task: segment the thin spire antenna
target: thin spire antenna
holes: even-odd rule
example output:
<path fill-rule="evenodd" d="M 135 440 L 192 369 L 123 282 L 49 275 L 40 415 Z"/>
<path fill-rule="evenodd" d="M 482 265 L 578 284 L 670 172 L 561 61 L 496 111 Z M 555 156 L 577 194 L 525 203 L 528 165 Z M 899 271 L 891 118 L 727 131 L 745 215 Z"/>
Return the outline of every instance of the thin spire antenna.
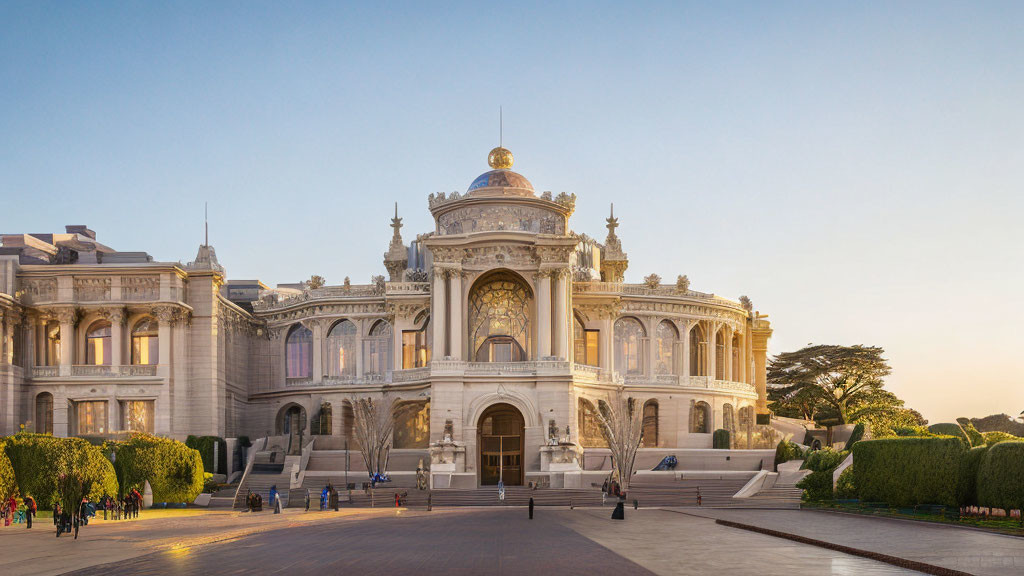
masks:
<path fill-rule="evenodd" d="M 499 106 L 499 147 L 503 147 L 503 115 L 502 108 L 503 107 Z"/>
<path fill-rule="evenodd" d="M 208 238 L 208 202 L 204 202 L 204 235 L 205 233 L 204 245 L 207 246 L 209 245 Z"/>

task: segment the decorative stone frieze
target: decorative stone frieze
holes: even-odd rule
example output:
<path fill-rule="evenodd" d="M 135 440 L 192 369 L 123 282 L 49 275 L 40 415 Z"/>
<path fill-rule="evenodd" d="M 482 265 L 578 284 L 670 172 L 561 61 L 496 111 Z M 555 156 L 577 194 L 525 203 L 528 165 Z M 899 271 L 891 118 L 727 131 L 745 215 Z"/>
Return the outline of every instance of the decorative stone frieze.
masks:
<path fill-rule="evenodd" d="M 89 302 L 106 301 L 110 300 L 111 279 L 108 277 L 76 277 L 73 282 L 74 294 L 76 301 L 83 302 Z"/>
<path fill-rule="evenodd" d="M 128 301 L 141 301 L 158 300 L 160 295 L 160 280 L 158 276 L 122 276 L 121 281 L 121 299 Z"/>

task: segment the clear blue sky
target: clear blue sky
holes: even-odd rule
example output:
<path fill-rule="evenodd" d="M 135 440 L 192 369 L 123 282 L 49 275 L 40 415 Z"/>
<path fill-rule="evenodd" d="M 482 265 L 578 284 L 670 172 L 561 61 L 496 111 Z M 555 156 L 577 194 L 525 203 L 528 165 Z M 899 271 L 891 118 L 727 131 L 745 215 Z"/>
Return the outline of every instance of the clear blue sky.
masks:
<path fill-rule="evenodd" d="M 497 143 L 497 106 L 505 110 L 505 144 L 536 189 L 579 195 L 572 229 L 602 238 L 609 203 L 615 202 L 633 282 L 654 271 L 669 280 L 687 273 L 696 289 L 734 297 L 747 293 L 776 326 L 773 353 L 813 343 L 860 343 L 884 346 L 894 368 L 889 387 L 932 420 L 1024 410 L 1024 378 L 1016 361 L 1024 348 L 1024 234 L 1020 225 L 1024 174 L 1024 4 L 1017 2 L 598 4 L 370 5 L 254 3 L 63 3 L 1 1 L 0 6 L 0 232 L 48 232 L 72 223 L 91 225 L 102 241 L 120 250 L 146 250 L 161 260 L 190 260 L 202 238 L 203 201 L 210 202 L 211 241 L 232 278 L 259 278 L 270 285 L 322 274 L 330 283 L 365 282 L 382 270 L 393 202 L 398 200 L 408 240 L 432 226 L 425 199 L 430 192 L 463 190 L 485 167 L 486 152 Z"/>

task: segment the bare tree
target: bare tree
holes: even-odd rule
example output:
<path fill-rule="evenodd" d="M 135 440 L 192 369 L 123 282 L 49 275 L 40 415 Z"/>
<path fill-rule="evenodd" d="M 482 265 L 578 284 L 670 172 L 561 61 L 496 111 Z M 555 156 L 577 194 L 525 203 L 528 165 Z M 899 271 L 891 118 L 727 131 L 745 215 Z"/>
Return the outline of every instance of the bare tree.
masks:
<path fill-rule="evenodd" d="M 393 403 L 390 395 L 386 394 L 376 400 L 369 397 L 353 400 L 354 431 L 367 469 L 371 479 L 376 479 L 386 474 L 392 441 L 394 421 L 391 408 Z"/>
<path fill-rule="evenodd" d="M 617 479 L 623 491 L 628 490 L 635 464 L 636 455 L 642 441 L 642 410 L 637 401 L 627 396 L 621 387 L 609 393 L 607 399 L 599 401 L 595 417 L 611 452 L 613 469 L 613 477 Z"/>

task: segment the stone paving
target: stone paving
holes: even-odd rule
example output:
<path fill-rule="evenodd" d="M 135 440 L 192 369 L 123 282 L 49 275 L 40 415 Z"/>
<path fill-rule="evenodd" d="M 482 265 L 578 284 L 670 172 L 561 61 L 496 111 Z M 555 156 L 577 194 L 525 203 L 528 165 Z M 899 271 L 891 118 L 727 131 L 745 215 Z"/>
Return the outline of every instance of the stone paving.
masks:
<path fill-rule="evenodd" d="M 211 511 L 199 516 L 90 524 L 77 540 L 56 539 L 51 525 L 42 521 L 30 532 L 21 527 L 0 528 L 0 552 L 5 574 L 29 575 L 73 572 L 84 575 L 129 574 L 339 574 L 517 574 L 530 573 L 598 576 L 604 574 L 689 574 L 884 575 L 913 573 L 890 565 L 825 549 L 715 524 L 718 517 L 829 540 L 829 534 L 844 531 L 836 539 L 854 547 L 877 546 L 881 552 L 983 575 L 1023 573 L 1024 539 L 940 526 L 836 515 L 810 511 L 628 509 L 626 522 L 610 521 L 610 509 L 538 509 L 532 522 L 523 508 L 499 509 L 394 510 L 386 509 L 304 513 L 295 509 L 282 515 Z"/>
<path fill-rule="evenodd" d="M 750 524 L 829 542 L 966 572 L 980 576 L 1005 576 L 1013 574 L 1024 574 L 1024 538 L 947 525 L 906 520 L 879 518 L 810 510 L 701 510 L 687 509 L 686 513 Z"/>

